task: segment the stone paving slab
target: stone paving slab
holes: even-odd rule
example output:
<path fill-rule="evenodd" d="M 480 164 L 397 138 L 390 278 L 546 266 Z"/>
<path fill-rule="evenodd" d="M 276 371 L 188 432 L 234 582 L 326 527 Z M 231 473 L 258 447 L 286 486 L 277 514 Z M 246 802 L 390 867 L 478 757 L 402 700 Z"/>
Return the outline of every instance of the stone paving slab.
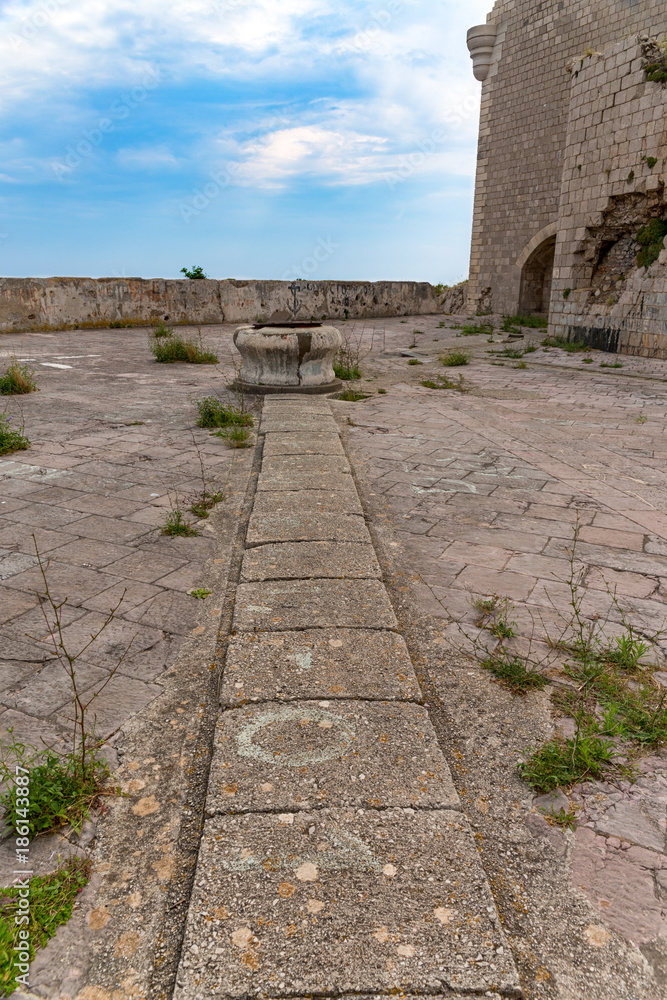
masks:
<path fill-rule="evenodd" d="M 314 454 L 308 455 L 295 455 L 291 454 L 277 456 L 265 455 L 262 464 L 262 473 L 287 474 L 310 472 L 318 473 L 327 472 L 350 473 L 351 469 L 348 461 L 344 455 L 339 456 Z"/>
<path fill-rule="evenodd" d="M 356 579 L 380 579 L 382 574 L 373 547 L 370 543 L 339 541 L 299 541 L 268 544 L 247 550 L 244 554 L 241 575 L 242 581 L 262 581 L 267 580 L 339 578 Z"/>
<path fill-rule="evenodd" d="M 458 808 L 460 803 L 426 709 L 416 704 L 396 702 L 331 701 L 327 700 L 283 704 L 272 702 L 225 711 L 218 721 L 206 814 L 298 810 L 337 806 L 385 808 L 394 806 L 430 808 Z"/>
<path fill-rule="evenodd" d="M 233 627 L 239 631 L 280 631 L 326 627 L 397 628 L 397 622 L 385 589 L 379 580 L 318 580 L 314 581 L 283 581 L 240 584 L 237 590 Z"/>
<path fill-rule="evenodd" d="M 363 509 L 356 491 L 338 491 L 323 489 L 305 489 L 300 491 L 288 490 L 272 492 L 265 491 L 256 493 L 251 523 L 257 524 L 260 518 L 275 515 L 319 514 L 322 518 L 330 514 L 363 514 Z"/>
<path fill-rule="evenodd" d="M 174 998 L 182 1000 L 260 995 L 271 997 L 397 992 L 402 995 L 458 991 L 518 991 L 518 982 L 496 910 L 467 822 L 458 811 L 386 810 L 324 810 L 308 813 L 213 817 L 206 821 Z"/>
<path fill-rule="evenodd" d="M 227 654 L 221 697 L 222 705 L 232 707 L 259 700 L 349 698 L 419 701 L 421 695 L 404 639 L 394 632 L 334 628 L 274 634 L 239 634 L 231 639 Z"/>
<path fill-rule="evenodd" d="M 263 416 L 260 423 L 259 434 L 271 434 L 275 433 L 303 435 L 304 431 L 304 419 L 291 419 L 286 416 Z M 307 425 L 309 430 L 319 434 L 324 433 L 340 435 L 340 430 L 334 419 L 317 416 L 310 414 L 307 417 Z"/>
<path fill-rule="evenodd" d="M 334 456 L 331 472 L 322 471 L 322 472 L 267 473 L 261 472 L 258 478 L 257 490 L 263 492 L 310 490 L 347 492 L 358 498 L 352 475 L 339 472 L 336 466 L 336 460 Z"/>
<path fill-rule="evenodd" d="M 285 504 L 282 512 L 264 513 L 261 505 L 256 505 L 248 527 L 246 542 L 250 546 L 282 541 L 331 541 L 370 542 L 370 536 L 363 517 L 358 514 L 341 514 L 313 510 L 312 513 L 288 513 L 289 505 Z"/>
<path fill-rule="evenodd" d="M 267 434 L 264 446 L 264 456 L 293 455 L 344 455 L 339 433 L 304 433 L 300 434 L 291 434 L 275 433 Z"/>

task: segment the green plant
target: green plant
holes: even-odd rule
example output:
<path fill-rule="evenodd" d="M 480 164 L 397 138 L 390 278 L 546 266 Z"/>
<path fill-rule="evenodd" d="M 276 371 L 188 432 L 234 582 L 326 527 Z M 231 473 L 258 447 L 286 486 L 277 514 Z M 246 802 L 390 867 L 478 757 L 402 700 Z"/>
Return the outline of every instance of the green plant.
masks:
<path fill-rule="evenodd" d="M 214 432 L 216 436 L 223 438 L 230 448 L 244 448 L 252 446 L 252 436 L 250 430 L 244 426 L 233 425 Z"/>
<path fill-rule="evenodd" d="M 173 334 L 162 339 L 155 339 L 151 345 L 151 350 L 157 362 L 164 363 L 175 363 L 180 362 L 198 364 L 218 364 L 218 356 L 211 352 L 204 350 L 201 341 L 198 345 L 190 341 L 185 341 L 179 336 Z"/>
<path fill-rule="evenodd" d="M 606 362 L 601 362 L 600 367 L 603 368 L 623 368 L 623 364 L 619 362 L 608 363 Z"/>
<path fill-rule="evenodd" d="M 644 157 L 649 169 L 653 169 L 658 162 L 658 158 L 651 156 Z"/>
<path fill-rule="evenodd" d="M 145 425 L 145 421 L 125 421 L 124 424 L 126 426 L 141 426 Z"/>
<path fill-rule="evenodd" d="M 5 371 L 0 377 L 0 394 L 6 395 L 25 394 L 38 391 L 37 383 L 34 377 L 35 373 L 33 369 L 29 368 L 27 364 L 20 362 L 16 357 L 12 357 L 10 363 Z"/>
<path fill-rule="evenodd" d="M 132 327 L 132 323 L 128 322 L 118 321 L 111 321 L 108 325 L 108 329 L 124 329 Z"/>
<path fill-rule="evenodd" d="M 667 67 L 664 60 L 660 60 L 649 63 L 645 68 L 647 75 L 647 81 L 653 82 L 666 83 L 667 81 Z"/>
<path fill-rule="evenodd" d="M 185 518 L 183 511 L 178 508 L 176 508 L 167 515 L 165 523 L 161 527 L 161 533 L 170 536 L 180 536 L 189 537 L 196 536 L 200 534 Z"/>
<path fill-rule="evenodd" d="M 197 426 L 205 428 L 217 428 L 233 425 L 254 427 L 254 420 L 252 415 L 241 408 L 232 406 L 225 403 L 217 396 L 209 396 L 195 402 L 199 413 Z"/>
<path fill-rule="evenodd" d="M 577 815 L 575 810 L 567 810 L 562 807 L 557 813 L 552 806 L 549 813 L 542 811 L 548 821 L 563 828 L 574 831 L 576 827 L 576 817 Z"/>
<path fill-rule="evenodd" d="M 593 363 L 593 359 L 591 358 L 584 358 L 586 359 L 582 359 L 582 363 L 587 364 L 591 364 Z"/>
<path fill-rule="evenodd" d="M 494 325 L 491 323 L 481 323 L 477 324 L 466 324 L 461 327 L 461 336 L 467 336 L 488 335 L 493 333 L 494 329 Z"/>
<path fill-rule="evenodd" d="M 414 358 L 416 359 L 410 359 L 407 364 L 413 366 L 417 365 L 421 365 L 424 363 L 418 359 Z"/>
<path fill-rule="evenodd" d="M 513 327 L 523 327 L 539 329 L 548 327 L 548 318 L 544 316 L 536 315 L 519 314 L 512 316 L 505 316 L 503 321 L 502 330 L 510 333 Z"/>
<path fill-rule="evenodd" d="M 336 377 L 344 381 L 348 381 L 361 379 L 363 374 L 357 364 L 349 365 L 345 364 L 337 360 L 333 362 L 333 367 Z"/>
<path fill-rule="evenodd" d="M 220 491 L 211 491 L 204 489 L 200 495 L 193 499 L 188 509 L 200 519 L 204 519 L 209 517 L 210 510 L 225 499 L 224 493 Z"/>
<path fill-rule="evenodd" d="M 507 639 L 516 636 L 515 630 L 516 626 L 516 622 L 509 622 L 501 617 L 495 619 L 491 624 L 487 626 L 492 635 L 500 639 Z"/>
<path fill-rule="evenodd" d="M 657 260 L 664 247 L 664 241 L 667 234 L 667 222 L 660 219 L 654 218 L 637 232 L 636 241 L 643 247 L 637 257 L 637 266 L 648 268 Z"/>
<path fill-rule="evenodd" d="M 109 771 L 106 761 L 95 753 L 87 752 L 88 760 L 82 760 L 79 752 L 61 755 L 49 749 L 40 751 L 36 747 L 16 741 L 10 729 L 11 741 L 3 745 L 0 760 L 0 779 L 5 787 L 0 796 L 6 835 L 20 827 L 28 827 L 30 839 L 41 833 L 46 833 L 68 824 L 78 831 L 107 783 Z M 15 785 L 14 780 L 17 764 L 30 775 L 29 809 L 25 807 L 24 789 Z"/>
<path fill-rule="evenodd" d="M 448 389 L 464 393 L 468 393 L 470 389 L 465 382 L 464 376 L 460 373 L 456 382 L 445 375 L 436 375 L 434 379 L 422 380 L 421 385 L 427 388 L 441 390 Z"/>
<path fill-rule="evenodd" d="M 205 279 L 208 277 L 203 270 L 202 266 L 193 266 L 191 270 L 189 270 L 185 267 L 181 268 L 181 273 L 183 273 L 186 278 L 193 280 L 201 279 Z"/>
<path fill-rule="evenodd" d="M 631 183 L 634 180 L 635 174 L 634 170 L 631 170 L 627 178 L 627 183 Z"/>
<path fill-rule="evenodd" d="M 445 291 L 449 290 L 450 286 L 446 284 L 437 284 L 433 286 L 434 290 L 437 295 L 442 295 Z"/>
<path fill-rule="evenodd" d="M 6 413 L 0 413 L 0 455 L 4 455 L 12 452 L 29 449 L 30 445 L 29 439 L 22 434 L 23 427 L 19 430 L 15 430 L 10 427 L 11 419 Z"/>
<path fill-rule="evenodd" d="M 643 414 L 642 414 L 636 418 L 636 422 L 642 424 L 646 424 L 644 423 L 648 422 L 648 418 Z"/>
<path fill-rule="evenodd" d="M 440 329 L 444 328 L 445 327 L 445 323 L 444 321 L 440 321 L 437 328 Z"/>
<path fill-rule="evenodd" d="M 173 335 L 173 328 L 167 326 L 163 320 L 158 320 L 153 326 L 151 333 L 154 338 L 169 337 Z"/>
<path fill-rule="evenodd" d="M 516 364 L 512 366 L 515 369 L 527 369 L 528 365 L 523 361 L 520 361 Z"/>
<path fill-rule="evenodd" d="M 563 297 L 566 301 L 568 299 L 572 291 L 572 289 L 570 288 L 566 288 L 563 292 Z"/>
<path fill-rule="evenodd" d="M 197 588 L 190 591 L 191 596 L 196 599 L 205 599 L 211 595 L 212 591 L 204 588 Z"/>
<path fill-rule="evenodd" d="M 451 350 L 444 355 L 441 355 L 439 359 L 444 366 L 449 367 L 468 365 L 470 361 L 470 356 L 468 352 L 460 350 Z"/>
<path fill-rule="evenodd" d="M 613 763 L 617 753 L 614 744 L 609 740 L 593 734 L 586 735 L 578 733 L 575 737 L 566 740 L 558 736 L 554 737 L 541 746 L 526 762 L 519 766 L 519 773 L 537 793 L 543 794 L 562 788 L 567 788 L 587 778 L 603 778 Z"/>
<path fill-rule="evenodd" d="M 89 881 L 92 863 L 89 859 L 71 857 L 51 874 L 29 878 L 29 906 L 27 927 L 23 922 L 22 915 L 26 912 L 22 908 L 17 884 L 0 890 L 0 996 L 9 997 L 17 990 L 24 990 L 26 979 L 17 980 L 17 976 L 22 974 L 21 966 L 27 967 L 33 960 L 37 948 L 43 948 L 55 934 L 58 927 L 70 919 L 78 896 Z"/>
<path fill-rule="evenodd" d="M 378 394 L 387 394 L 387 390 L 383 388 L 380 388 L 377 390 Z"/>
<path fill-rule="evenodd" d="M 541 342 L 544 347 L 556 347 L 561 349 L 568 353 L 574 353 L 591 350 L 581 341 L 570 341 L 560 335 L 556 336 L 547 337 Z"/>
<path fill-rule="evenodd" d="M 367 397 L 362 393 L 357 392 L 353 389 L 346 389 L 339 393 L 337 398 L 344 401 L 355 402 L 362 400 Z"/>
<path fill-rule="evenodd" d="M 521 657 L 508 651 L 504 646 L 500 645 L 494 652 L 480 660 L 480 666 L 489 671 L 513 693 L 523 695 L 529 690 L 542 688 L 549 683 L 549 678 L 526 666 L 525 660 Z"/>
<path fill-rule="evenodd" d="M 346 381 L 360 380 L 363 374 L 360 368 L 360 359 L 361 339 L 354 340 L 350 332 L 345 331 L 342 344 L 334 360 L 333 365 L 334 372 L 337 378 Z"/>

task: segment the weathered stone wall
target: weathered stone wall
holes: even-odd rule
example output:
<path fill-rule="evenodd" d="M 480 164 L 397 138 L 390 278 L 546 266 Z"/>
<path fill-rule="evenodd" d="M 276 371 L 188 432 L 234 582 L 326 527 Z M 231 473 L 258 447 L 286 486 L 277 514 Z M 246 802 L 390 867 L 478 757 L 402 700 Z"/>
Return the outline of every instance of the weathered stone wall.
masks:
<path fill-rule="evenodd" d="M 203 324 L 265 320 L 277 322 L 304 319 L 366 318 L 439 313 L 443 312 L 442 299 L 430 284 L 423 282 L 369 282 L 221 280 L 185 280 L 104 278 L 98 279 L 57 277 L 45 279 L 0 278 L 0 332 L 48 328 L 100 326 L 121 322 L 141 324 L 163 319 L 171 323 Z"/>
<path fill-rule="evenodd" d="M 642 247 L 635 237 L 652 220 L 663 220 L 667 214 L 664 189 L 667 178 L 667 90 L 662 83 L 648 81 L 645 66 L 660 52 L 643 39 L 634 36 L 582 60 L 573 67 L 570 110 L 564 161 L 559 224 L 550 315 L 551 333 L 584 341 L 602 349 L 667 358 L 667 251 L 649 268 L 638 266 L 637 257 Z"/>
<path fill-rule="evenodd" d="M 588 49 L 599 50 L 629 35 L 644 33 L 655 36 L 667 33 L 667 3 L 663 0 L 498 0 L 488 19 L 498 30 L 491 68 L 483 87 L 468 304 L 469 312 L 490 310 L 514 314 L 521 309 L 522 272 L 529 259 L 556 234 L 566 141 L 570 87 L 569 60 L 580 59 Z"/>

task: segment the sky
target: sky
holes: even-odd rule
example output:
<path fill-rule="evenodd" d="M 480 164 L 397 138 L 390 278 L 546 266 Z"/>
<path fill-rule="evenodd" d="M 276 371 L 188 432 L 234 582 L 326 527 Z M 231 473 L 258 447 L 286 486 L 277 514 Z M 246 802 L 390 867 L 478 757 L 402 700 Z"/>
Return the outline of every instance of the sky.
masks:
<path fill-rule="evenodd" d="M 485 20 L 491 0 L 219 0 L 0 0 L 0 276 L 100 276 L 181 277 L 180 268 L 198 265 L 213 278 L 458 281 L 467 277 L 480 94 L 466 46 L 466 29 Z"/>

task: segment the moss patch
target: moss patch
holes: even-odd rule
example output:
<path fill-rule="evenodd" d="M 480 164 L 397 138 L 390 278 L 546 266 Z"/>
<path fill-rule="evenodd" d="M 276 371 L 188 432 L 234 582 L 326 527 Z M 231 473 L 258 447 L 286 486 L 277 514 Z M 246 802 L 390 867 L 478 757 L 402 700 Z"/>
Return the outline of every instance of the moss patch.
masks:
<path fill-rule="evenodd" d="M 637 266 L 648 268 L 657 260 L 664 247 L 664 241 L 667 234 L 667 222 L 660 219 L 653 219 L 639 231 L 635 238 L 642 248 L 637 257 Z"/>

